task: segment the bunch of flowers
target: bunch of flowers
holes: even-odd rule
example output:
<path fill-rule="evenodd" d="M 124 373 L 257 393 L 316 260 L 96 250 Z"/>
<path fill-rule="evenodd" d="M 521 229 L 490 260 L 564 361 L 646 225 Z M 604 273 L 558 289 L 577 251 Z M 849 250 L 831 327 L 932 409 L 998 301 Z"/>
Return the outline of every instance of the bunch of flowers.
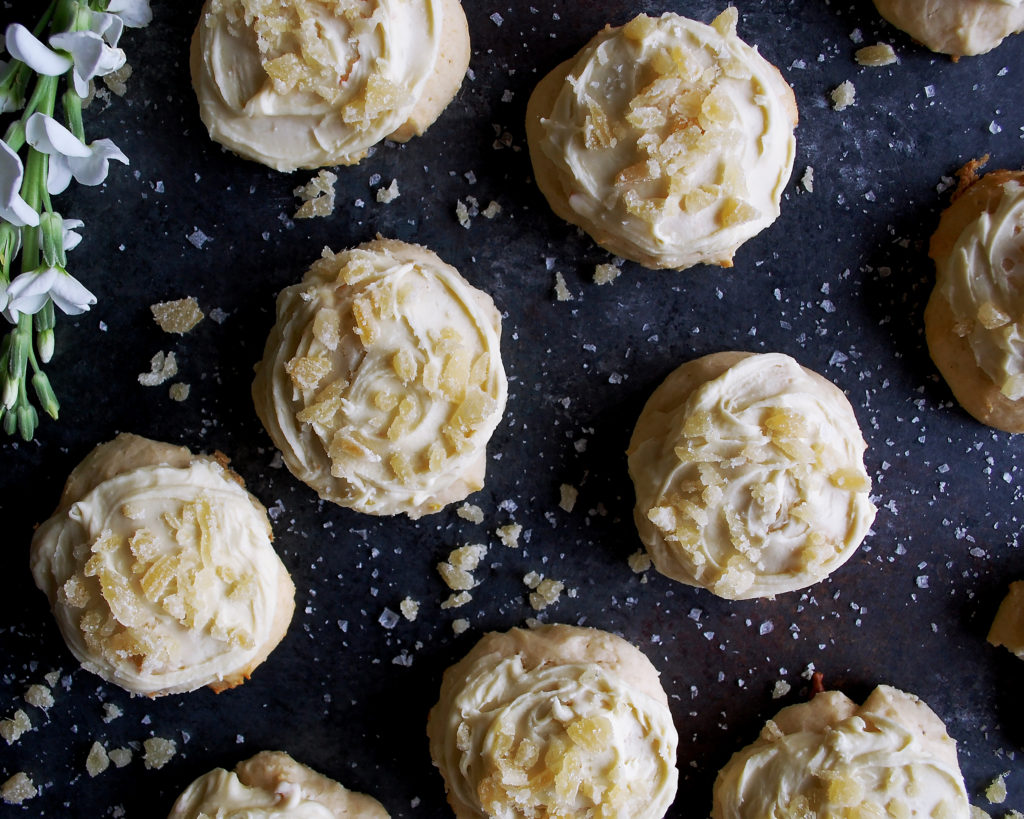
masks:
<path fill-rule="evenodd" d="M 80 220 L 61 217 L 50 198 L 66 190 L 72 178 L 84 185 L 99 185 L 106 177 L 110 160 L 128 164 L 128 159 L 109 138 L 86 142 L 82 116 L 83 100 L 89 96 L 91 80 L 122 68 L 126 54 L 117 46 L 124 27 L 145 26 L 152 17 L 148 0 L 52 0 L 33 31 L 16 22 L 6 27 L 4 43 L 11 60 L 0 64 L 0 114 L 21 113 L 7 128 L 0 146 L 0 312 L 12 326 L 0 344 L 0 420 L 6 433 L 31 441 L 38 425 L 38 413 L 29 394 L 29 383 L 40 408 L 56 420 L 60 406 L 43 368 L 54 352 L 55 308 L 69 315 L 81 314 L 96 303 L 96 297 L 67 270 L 67 254 L 82 238 L 74 230 L 84 225 Z"/>

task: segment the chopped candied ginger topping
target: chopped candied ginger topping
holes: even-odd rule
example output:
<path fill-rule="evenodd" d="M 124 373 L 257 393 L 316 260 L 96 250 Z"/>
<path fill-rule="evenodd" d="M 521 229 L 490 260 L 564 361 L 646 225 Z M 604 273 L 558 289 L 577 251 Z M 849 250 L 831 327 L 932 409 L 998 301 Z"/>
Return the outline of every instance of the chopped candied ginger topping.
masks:
<path fill-rule="evenodd" d="M 285 364 L 285 369 L 291 378 L 292 382 L 296 389 L 303 391 L 316 389 L 320 383 L 330 372 L 332 368 L 332 363 L 329 357 L 325 355 L 295 356 Z"/>
<path fill-rule="evenodd" d="M 178 643 L 167 637 L 166 628 L 175 621 L 184 630 L 202 632 L 230 646 L 250 649 L 256 645 L 249 626 L 236 622 L 236 611 L 250 612 L 258 594 L 258 586 L 250 573 L 240 577 L 232 567 L 222 562 L 214 543 L 217 511 L 208 497 L 202 496 L 182 504 L 176 514 L 165 513 L 162 520 L 169 537 L 161 537 L 148 528 L 140 528 L 127 537 L 105 530 L 89 545 L 89 555 L 80 574 L 72 575 L 61 588 L 60 599 L 71 608 L 83 610 L 78 625 L 88 646 L 114 664 L 133 660 L 142 671 L 157 672 L 177 661 Z M 230 609 L 218 608 L 222 595 L 236 605 Z M 103 607 L 94 606 L 95 600 L 103 600 Z"/>
<path fill-rule="evenodd" d="M 368 130 L 382 116 L 404 105 L 408 98 L 408 94 L 403 88 L 379 73 L 373 73 L 368 77 L 362 97 L 354 99 L 342 109 L 342 118 L 345 123 L 353 126 L 360 130 Z"/>
<path fill-rule="evenodd" d="M 165 333 L 184 334 L 193 329 L 205 316 L 194 297 L 187 297 L 178 300 L 156 303 L 149 306 L 156 322 Z"/>

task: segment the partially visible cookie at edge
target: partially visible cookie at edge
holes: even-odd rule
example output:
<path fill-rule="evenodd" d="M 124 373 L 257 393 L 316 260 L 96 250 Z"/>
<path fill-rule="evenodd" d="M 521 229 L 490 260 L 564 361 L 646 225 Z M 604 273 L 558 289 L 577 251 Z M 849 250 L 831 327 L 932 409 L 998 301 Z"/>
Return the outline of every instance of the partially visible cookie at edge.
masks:
<path fill-rule="evenodd" d="M 1007 36 L 1024 31 L 1024 4 L 1017 0 L 874 0 L 876 8 L 885 19 L 931 50 L 956 57 L 983 54 L 998 46 Z"/>
<path fill-rule="evenodd" d="M 996 170 L 973 181 L 975 162 L 964 172 L 972 174 L 949 207 L 942 214 L 928 251 L 936 266 L 936 281 L 924 314 L 926 337 L 930 355 L 962 407 L 982 423 L 1011 433 L 1024 432 L 1024 270 L 1024 171 Z"/>
<path fill-rule="evenodd" d="M 713 789 L 712 819 L 761 819 L 770 816 L 941 816 L 950 819 L 970 819 L 970 807 L 957 757 L 956 745 L 938 715 L 916 696 L 882 684 L 859 706 L 839 691 L 823 691 L 807 702 L 785 708 L 766 724 L 757 740 L 733 755 L 719 773 Z"/>
<path fill-rule="evenodd" d="M 388 239 L 378 239 L 336 254 L 326 249 L 300 282 L 284 289 L 277 299 L 277 320 L 270 334 L 251 389 L 257 413 L 291 473 L 327 500 L 371 515 L 405 514 L 413 518 L 437 511 L 483 487 L 487 444 L 502 416 L 507 396 L 507 383 L 500 351 L 501 318 L 490 297 L 469 284 L 456 269 L 424 247 Z"/>
<path fill-rule="evenodd" d="M 305 819 L 388 819 L 389 814 L 378 801 L 367 795 L 350 791 L 337 782 L 298 762 L 285 752 L 263 751 L 248 759 L 238 763 L 233 771 L 217 768 L 199 777 L 184 790 L 175 802 L 167 819 L 199 819 L 216 816 L 301 817 Z"/>
<path fill-rule="evenodd" d="M 862 461 L 866 446 L 850 402 L 837 386 L 783 354 L 754 354 L 731 351 L 708 355 L 680 365 L 653 393 L 638 418 L 628 449 L 628 466 L 636 494 L 634 517 L 640 536 L 659 572 L 686 584 L 703 587 L 728 600 L 768 597 L 816 584 L 849 560 L 869 530 L 876 511 L 870 499 L 871 482 Z"/>
<path fill-rule="evenodd" d="M 384 0 L 207 0 L 192 39 L 190 65 L 201 117 L 212 139 L 238 154 L 278 170 L 354 164 L 365 156 L 370 147 L 385 138 L 403 142 L 426 131 L 457 93 L 469 64 L 470 46 L 466 17 L 459 0 L 416 0 L 400 3 Z"/>
<path fill-rule="evenodd" d="M 242 684 L 284 636 L 294 609 L 294 585 L 272 546 L 272 530 L 264 507 L 244 487 L 240 478 L 226 466 L 226 458 L 193 455 L 188 449 L 124 433 L 93 450 L 70 474 L 56 512 L 37 529 L 31 545 L 31 567 L 36 584 L 46 593 L 67 646 L 86 669 L 131 692 L 153 696 L 190 691 L 203 686 L 220 691 Z"/>
<path fill-rule="evenodd" d="M 1011 583 L 1007 594 L 1001 603 L 992 624 L 987 637 L 988 642 L 995 646 L 1002 646 L 1024 661 L 1024 579 Z"/>
<path fill-rule="evenodd" d="M 438 702 L 430 712 L 427 728 L 432 759 L 444 778 L 448 800 L 458 819 L 483 819 L 492 815 L 518 819 L 537 816 L 585 817 L 598 815 L 615 819 L 661 819 L 675 798 L 678 775 L 675 765 L 678 737 L 658 673 L 646 656 L 626 640 L 599 629 L 560 625 L 487 633 L 463 659 L 445 671 Z"/>
<path fill-rule="evenodd" d="M 737 11 L 729 7 L 708 25 L 671 13 L 652 18 L 642 14 L 620 27 L 605 27 L 575 56 L 553 69 L 536 87 L 527 106 L 526 129 L 535 179 L 555 214 L 582 228 L 603 248 L 648 267 L 682 269 L 701 263 L 731 266 L 736 248 L 772 223 L 780 213 L 780 198 L 790 176 L 795 154 L 794 130 L 798 116 L 794 94 L 778 70 L 736 35 Z"/>

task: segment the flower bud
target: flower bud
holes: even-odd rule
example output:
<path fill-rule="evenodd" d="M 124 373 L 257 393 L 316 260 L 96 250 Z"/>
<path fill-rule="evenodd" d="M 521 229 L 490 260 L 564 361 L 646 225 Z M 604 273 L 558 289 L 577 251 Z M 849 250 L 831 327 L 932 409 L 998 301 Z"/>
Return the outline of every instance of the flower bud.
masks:
<path fill-rule="evenodd" d="M 17 418 L 16 413 L 12 410 L 8 409 L 3 417 L 3 426 L 4 430 L 7 435 L 14 435 L 17 428 Z"/>
<path fill-rule="evenodd" d="M 24 403 L 17 408 L 17 425 L 18 431 L 23 440 L 27 442 L 32 440 L 36 429 L 38 425 L 38 415 L 34 407 L 30 404 Z"/>
<path fill-rule="evenodd" d="M 40 371 L 33 375 L 32 380 L 32 384 L 41 407 L 52 419 L 57 420 L 59 412 L 59 404 L 48 378 L 44 372 Z"/>
<path fill-rule="evenodd" d="M 51 212 L 45 212 L 40 215 L 40 239 L 43 258 L 45 266 L 62 268 L 66 267 L 66 256 L 64 249 L 63 219 L 59 213 Z"/>
<path fill-rule="evenodd" d="M 17 401 L 19 389 L 19 380 L 5 375 L 4 380 L 2 399 L 3 406 L 7 409 L 12 409 Z"/>
<path fill-rule="evenodd" d="M 14 332 L 10 358 L 9 363 L 9 372 L 13 379 L 20 381 L 26 371 L 29 351 L 29 346 L 30 340 L 26 333 L 21 332 L 20 328 Z"/>
<path fill-rule="evenodd" d="M 41 363 L 49 363 L 53 355 L 55 344 L 55 335 L 53 329 L 45 329 L 38 332 L 36 344 L 39 358 Z"/>

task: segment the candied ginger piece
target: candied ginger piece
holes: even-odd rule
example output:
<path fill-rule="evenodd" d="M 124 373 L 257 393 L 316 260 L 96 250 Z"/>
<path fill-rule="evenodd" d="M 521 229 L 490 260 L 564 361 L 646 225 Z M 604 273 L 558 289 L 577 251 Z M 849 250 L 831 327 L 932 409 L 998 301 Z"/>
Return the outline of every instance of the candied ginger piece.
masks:
<path fill-rule="evenodd" d="M 737 35 L 738 12 L 735 7 L 729 6 L 723 11 L 712 21 L 711 26 L 720 34 L 724 37 L 733 36 Z"/>
<path fill-rule="evenodd" d="M 623 34 L 629 39 L 638 42 L 642 42 L 644 38 L 653 33 L 657 27 L 657 21 L 645 14 L 640 14 L 625 24 L 623 28 Z"/>
<path fill-rule="evenodd" d="M 331 360 L 325 355 L 314 355 L 310 356 L 296 356 L 285 364 L 285 369 L 291 378 L 293 385 L 298 389 L 303 391 L 316 389 L 320 383 L 330 372 L 333 366 Z"/>
<path fill-rule="evenodd" d="M 156 322 L 165 333 L 185 334 L 195 327 L 205 316 L 194 297 L 191 296 L 177 300 L 155 303 L 149 306 Z"/>

